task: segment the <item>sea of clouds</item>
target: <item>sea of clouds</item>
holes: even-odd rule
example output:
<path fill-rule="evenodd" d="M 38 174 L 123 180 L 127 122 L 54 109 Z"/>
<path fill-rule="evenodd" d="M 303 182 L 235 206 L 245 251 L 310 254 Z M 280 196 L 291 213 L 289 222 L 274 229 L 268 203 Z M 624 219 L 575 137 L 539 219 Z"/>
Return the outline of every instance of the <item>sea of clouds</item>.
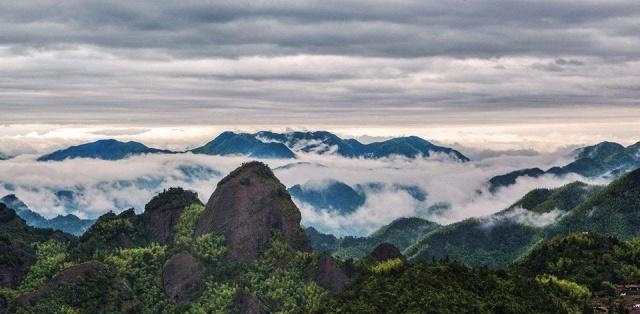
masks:
<path fill-rule="evenodd" d="M 312 207 L 294 199 L 302 213 L 302 225 L 314 227 L 321 231 L 338 235 L 366 235 L 397 218 L 417 216 L 443 224 L 451 223 L 470 217 L 486 216 L 506 208 L 532 189 L 540 187 L 556 187 L 578 180 L 596 184 L 607 183 L 601 180 L 590 181 L 576 175 L 569 175 L 565 177 L 545 176 L 538 178 L 519 178 L 517 183 L 492 194 L 487 191 L 487 182 L 491 177 L 518 169 L 534 167 L 547 168 L 568 163 L 571 158 L 569 151 L 563 150 L 554 153 L 536 154 L 529 151 L 487 154 L 479 159 L 466 163 L 454 162 L 440 156 L 429 158 L 408 159 L 399 157 L 379 159 L 352 159 L 329 154 L 299 154 L 295 160 L 264 159 L 287 188 L 297 184 L 310 184 L 319 189 L 333 180 L 341 181 L 353 187 L 359 184 L 382 183 L 387 188 L 363 190 L 366 196 L 365 204 L 352 213 L 343 215 Z M 70 213 L 83 218 L 95 218 L 109 211 L 119 212 L 132 206 L 139 213 L 155 194 L 170 187 L 177 186 L 196 191 L 203 202 L 207 201 L 221 178 L 244 162 L 249 161 L 247 157 L 226 157 L 182 153 L 178 154 L 154 154 L 138 156 L 116 161 L 88 159 L 75 159 L 58 162 L 37 162 L 38 154 L 24 154 L 8 160 L 0 161 L 0 196 L 14 193 L 34 210 L 47 217 Z M 427 192 L 427 200 L 419 201 L 403 189 L 389 188 L 394 185 L 415 186 Z M 527 217 L 529 224 L 536 224 L 535 217 Z"/>

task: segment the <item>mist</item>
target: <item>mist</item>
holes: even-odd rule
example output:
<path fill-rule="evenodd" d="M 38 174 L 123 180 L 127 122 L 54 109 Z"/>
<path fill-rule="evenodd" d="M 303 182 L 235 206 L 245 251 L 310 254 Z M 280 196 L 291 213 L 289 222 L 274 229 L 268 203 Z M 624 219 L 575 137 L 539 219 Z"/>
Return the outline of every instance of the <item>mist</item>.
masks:
<path fill-rule="evenodd" d="M 602 184 L 602 180 L 590 181 L 574 174 L 560 178 L 553 176 L 543 176 L 539 178 L 519 178 L 516 184 L 499 190 L 495 194 L 488 193 L 486 183 L 490 177 L 523 168 L 538 167 L 543 169 L 567 163 L 571 158 L 568 150 L 547 154 L 489 154 L 487 158 L 465 163 L 454 162 L 437 155 L 430 158 L 407 159 L 399 157 L 376 159 L 343 158 L 332 154 L 328 154 L 300 153 L 295 160 L 263 159 L 287 188 L 299 184 L 319 189 L 333 181 L 340 181 L 352 187 L 374 183 L 383 184 L 381 189 L 362 189 L 367 201 L 354 212 L 346 215 L 331 213 L 325 209 L 313 208 L 294 199 L 301 211 L 303 226 L 312 226 L 321 231 L 338 235 L 366 235 L 400 217 L 419 217 L 443 224 L 447 224 L 471 217 L 486 216 L 506 208 L 532 189 L 540 187 L 554 188 L 577 180 Z M 83 218 L 96 218 L 109 211 L 119 212 L 132 207 L 139 213 L 144 210 L 144 205 L 156 194 L 169 187 L 178 186 L 197 192 L 200 199 L 206 203 L 221 178 L 249 159 L 245 157 L 225 157 L 182 153 L 169 155 L 157 154 L 143 155 L 116 161 L 88 159 L 74 159 L 57 162 L 36 162 L 36 154 L 24 154 L 9 160 L 0 161 L 0 195 L 15 194 L 35 211 L 48 218 L 70 213 Z M 415 186 L 426 192 L 426 199 L 422 201 L 411 196 L 406 190 L 393 188 L 394 185 Z M 71 200 L 55 193 L 60 191 L 72 196 Z"/>

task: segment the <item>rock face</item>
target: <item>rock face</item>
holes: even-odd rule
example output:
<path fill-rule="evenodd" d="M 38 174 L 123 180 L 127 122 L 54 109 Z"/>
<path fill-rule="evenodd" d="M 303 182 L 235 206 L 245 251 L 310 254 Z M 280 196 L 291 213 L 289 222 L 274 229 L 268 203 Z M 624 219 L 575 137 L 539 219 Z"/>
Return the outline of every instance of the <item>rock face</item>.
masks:
<path fill-rule="evenodd" d="M 144 226 L 147 230 L 151 241 L 166 244 L 173 238 L 173 230 L 187 206 L 194 204 L 201 204 L 195 192 L 184 190 L 181 188 L 170 188 L 152 199 L 145 207 L 145 211 L 142 216 L 144 222 Z"/>
<path fill-rule="evenodd" d="M 382 243 L 376 247 L 370 255 L 378 261 L 384 261 L 399 258 L 405 260 L 404 256 L 402 254 L 399 249 L 392 244 L 388 243 Z"/>
<path fill-rule="evenodd" d="M 265 164 L 258 162 L 250 162 L 243 165 L 221 180 L 208 202 L 205 210 L 201 215 L 196 228 L 196 236 L 208 233 L 221 234 L 225 236 L 227 249 L 227 259 L 235 261 L 251 261 L 257 259 L 260 252 L 264 250 L 268 244 L 273 231 L 280 232 L 286 242 L 292 250 L 305 251 L 312 251 L 309 242 L 300 225 L 301 215 L 284 186 L 279 181 Z"/>
<path fill-rule="evenodd" d="M 190 253 L 182 252 L 171 257 L 165 264 L 163 268 L 163 282 L 165 293 L 171 300 L 178 302 L 195 300 L 201 295 L 204 290 L 203 275 L 201 268 L 194 257 Z"/>
<path fill-rule="evenodd" d="M 234 302 L 239 310 L 239 313 L 248 314 L 268 314 L 269 312 L 265 310 L 260 301 L 255 295 L 243 293 L 237 296 Z"/>
<path fill-rule="evenodd" d="M 317 284 L 333 293 L 339 293 L 349 281 L 349 279 L 343 270 L 338 265 L 336 261 L 327 254 L 324 253 L 319 256 L 318 260 L 317 269 L 310 270 L 311 279 L 317 283 Z"/>

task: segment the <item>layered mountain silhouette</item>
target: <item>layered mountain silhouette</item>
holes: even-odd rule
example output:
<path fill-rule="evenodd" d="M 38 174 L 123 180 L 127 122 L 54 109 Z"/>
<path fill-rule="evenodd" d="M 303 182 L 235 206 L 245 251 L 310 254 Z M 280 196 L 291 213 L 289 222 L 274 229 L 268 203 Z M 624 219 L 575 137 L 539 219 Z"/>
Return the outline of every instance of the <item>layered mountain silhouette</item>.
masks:
<path fill-rule="evenodd" d="M 367 192 L 379 193 L 385 191 L 398 193 L 400 191 L 405 192 L 418 201 L 425 202 L 428 193 L 418 186 L 397 184 L 390 184 L 375 182 L 355 185 L 352 187 L 342 182 L 335 180 L 329 180 L 317 182 L 311 181 L 304 184 L 295 184 L 287 190 L 296 201 L 309 205 L 318 212 L 325 211 L 333 214 L 346 215 L 353 213 L 360 207 L 365 204 Z"/>
<path fill-rule="evenodd" d="M 428 233 L 441 227 L 439 224 L 415 217 L 410 218 L 400 218 L 380 228 L 366 237 L 358 237 L 348 236 L 340 238 L 330 234 L 325 234 L 320 232 L 313 227 L 309 227 L 305 229 L 314 250 L 328 253 L 341 259 L 356 258 L 360 258 L 370 253 L 379 245 L 386 243 L 391 244 L 400 250 L 405 250 L 423 236 Z"/>
<path fill-rule="evenodd" d="M 577 149 L 573 153 L 574 161 L 566 165 L 553 167 L 545 171 L 538 168 L 533 168 L 518 170 L 502 175 L 495 176 L 488 181 L 488 188 L 490 192 L 494 193 L 500 188 L 515 184 L 517 179 L 523 177 L 531 177 L 535 178 L 547 174 L 560 176 L 572 173 L 578 174 L 587 177 L 595 177 L 602 176 L 617 177 L 627 172 L 640 167 L 640 142 L 626 147 L 617 143 L 604 141 L 598 144 Z"/>
<path fill-rule="evenodd" d="M 303 185 L 297 184 L 289 188 L 288 190 L 292 197 L 300 202 L 308 204 L 318 211 L 325 210 L 331 213 L 335 213 L 343 215 L 349 214 L 354 212 L 365 203 L 366 196 L 343 182 L 333 180 L 331 181 L 315 184 L 305 184 Z"/>
<path fill-rule="evenodd" d="M 27 225 L 39 228 L 49 228 L 61 231 L 78 236 L 83 234 L 95 221 L 91 219 L 81 219 L 76 216 L 71 214 L 63 215 L 59 215 L 51 219 L 46 218 L 31 209 L 14 194 L 10 194 L 0 198 L 0 203 L 4 203 L 8 207 L 14 210 L 19 217 L 25 221 Z"/>
<path fill-rule="evenodd" d="M 415 158 L 419 156 L 429 157 L 435 154 L 440 154 L 454 160 L 462 162 L 470 161 L 467 157 L 455 150 L 450 148 L 435 145 L 421 138 L 414 136 L 394 138 L 386 141 L 364 144 L 354 139 L 343 139 L 329 132 L 324 131 L 310 132 L 299 132 L 277 133 L 265 131 L 254 134 L 254 136 L 264 141 L 282 143 L 294 151 L 299 152 L 322 154 L 336 154 L 340 156 L 352 158 L 358 157 L 367 158 L 379 158 L 388 157 L 396 155 L 408 158 Z"/>
<path fill-rule="evenodd" d="M 277 133 L 266 131 L 254 133 L 238 133 L 226 131 L 204 145 L 190 150 L 193 154 L 201 154 L 223 156 L 244 156 L 263 159 L 273 158 L 284 159 L 294 159 L 297 153 L 333 154 L 344 157 L 353 158 L 367 158 L 371 159 L 398 156 L 409 158 L 441 156 L 446 159 L 462 162 L 470 161 L 467 157 L 453 149 L 436 145 L 418 137 L 414 136 L 394 138 L 386 141 L 364 144 L 354 139 L 343 139 L 327 131 Z M 108 160 L 117 160 L 143 154 L 172 153 L 176 152 L 148 147 L 138 142 L 123 142 L 112 139 L 104 139 L 59 150 L 39 157 L 38 161 L 59 161 L 76 158 L 90 158 Z"/>

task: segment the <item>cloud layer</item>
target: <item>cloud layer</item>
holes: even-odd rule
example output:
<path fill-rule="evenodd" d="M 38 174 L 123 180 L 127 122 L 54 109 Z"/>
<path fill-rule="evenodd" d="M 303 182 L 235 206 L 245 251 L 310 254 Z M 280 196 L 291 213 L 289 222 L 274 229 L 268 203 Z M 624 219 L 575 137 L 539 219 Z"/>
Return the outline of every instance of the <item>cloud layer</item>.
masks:
<path fill-rule="evenodd" d="M 539 155 L 503 155 L 465 163 L 418 159 L 390 158 L 378 160 L 344 158 L 332 155 L 300 154 L 297 160 L 266 160 L 286 187 L 311 182 L 320 188 L 332 180 L 338 180 L 353 187 L 381 182 L 380 188 L 362 189 L 366 196 L 366 202 L 353 213 L 342 215 L 325 210 L 314 209 L 296 200 L 301 209 L 303 225 L 339 235 L 366 235 L 397 218 L 417 216 L 445 224 L 471 217 L 485 216 L 506 208 L 530 190 L 539 187 L 556 187 L 582 178 L 573 175 L 561 179 L 549 176 L 519 179 L 517 183 L 494 194 L 487 193 L 486 182 L 490 177 L 524 167 L 547 167 L 567 163 L 564 153 Z M 217 157 L 187 153 L 171 155 L 144 155 L 117 161 L 107 161 L 88 159 L 75 159 L 58 162 L 35 162 L 36 155 L 22 155 L 10 160 L 0 161 L 0 195 L 14 193 L 36 211 L 48 217 L 61 214 L 72 213 L 84 218 L 94 218 L 110 210 L 118 212 L 132 206 L 140 213 L 148 201 L 158 192 L 173 186 L 179 186 L 196 191 L 205 203 L 220 179 L 248 159 L 241 157 Z M 416 187 L 428 193 L 425 200 L 416 199 L 405 189 L 392 188 L 399 185 Z M 444 203 L 449 207 L 433 208 Z"/>
<path fill-rule="evenodd" d="M 220 2 L 210 1 L 70 1 L 32 0 L 0 3 L 0 105 L 8 123 L 68 123 L 147 124 L 302 125 L 381 126 L 530 123 L 598 121 L 612 123 L 619 119 L 639 122 L 640 70 L 640 10 L 635 1 L 317 1 Z"/>

